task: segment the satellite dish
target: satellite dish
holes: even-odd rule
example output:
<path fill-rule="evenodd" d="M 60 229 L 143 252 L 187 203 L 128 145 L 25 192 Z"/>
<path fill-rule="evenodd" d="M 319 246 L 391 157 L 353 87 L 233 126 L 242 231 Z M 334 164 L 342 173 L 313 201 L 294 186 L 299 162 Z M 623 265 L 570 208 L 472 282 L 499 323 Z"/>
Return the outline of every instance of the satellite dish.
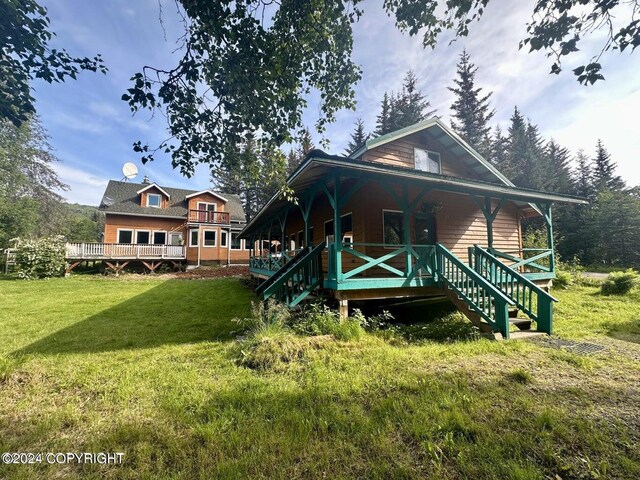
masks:
<path fill-rule="evenodd" d="M 135 178 L 138 173 L 138 169 L 136 165 L 134 163 L 128 162 L 123 165 L 122 170 L 123 176 L 124 174 L 125 179 L 130 179 L 128 180 Z"/>
<path fill-rule="evenodd" d="M 105 196 L 103 199 L 103 205 L 108 206 L 112 206 L 114 202 L 112 198 L 108 196 Z"/>

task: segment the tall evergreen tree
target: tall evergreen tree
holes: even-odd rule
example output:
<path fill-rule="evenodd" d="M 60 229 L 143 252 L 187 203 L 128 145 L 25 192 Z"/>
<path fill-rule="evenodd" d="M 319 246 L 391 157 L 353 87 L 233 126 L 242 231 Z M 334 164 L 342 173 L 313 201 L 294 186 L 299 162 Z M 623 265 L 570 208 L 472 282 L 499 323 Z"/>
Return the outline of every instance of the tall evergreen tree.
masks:
<path fill-rule="evenodd" d="M 463 50 L 457 68 L 457 78 L 453 80 L 457 87 L 447 87 L 456 97 L 451 107 L 453 111 L 453 117 L 456 121 L 452 122 L 452 127 L 457 133 L 483 156 L 488 157 L 491 151 L 490 133 L 491 129 L 489 122 L 495 114 L 495 110 L 490 109 L 489 100 L 493 92 L 483 95 L 481 88 L 475 86 L 475 75 L 478 68 L 471 62 L 467 51 Z"/>
<path fill-rule="evenodd" d="M 592 167 L 589 158 L 581 148 L 576 155 L 576 168 L 573 173 L 573 181 L 576 195 L 587 197 L 592 197 L 594 193 Z"/>
<path fill-rule="evenodd" d="M 404 78 L 402 90 L 397 94 L 385 92 L 381 104 L 381 109 L 380 113 L 377 117 L 375 135 L 380 136 L 405 127 L 412 125 L 433 116 L 436 110 L 430 109 L 430 103 L 421 91 L 417 88 L 417 77 L 413 71 L 409 70 Z"/>
<path fill-rule="evenodd" d="M 569 193 L 574 190 L 573 180 L 571 176 L 570 161 L 570 154 L 568 150 L 560 145 L 552 138 L 547 144 L 545 148 L 545 162 L 548 168 L 545 177 L 544 185 L 543 186 L 545 190 L 562 193 Z"/>
<path fill-rule="evenodd" d="M 624 181 L 619 176 L 615 175 L 616 164 L 611 158 L 611 156 L 606 149 L 601 139 L 598 139 L 596 147 L 596 155 L 593 161 L 593 180 L 594 186 L 598 191 L 607 190 L 617 191 L 625 188 L 626 186 Z"/>
<path fill-rule="evenodd" d="M 369 135 L 365 131 L 363 119 L 359 118 L 355 123 L 355 127 L 354 131 L 351 135 L 351 139 L 345 151 L 345 155 L 349 155 L 353 153 L 359 149 L 365 144 L 369 137 Z"/>
<path fill-rule="evenodd" d="M 377 117 L 376 122 L 376 127 L 374 132 L 376 136 L 381 136 L 391 131 L 390 121 L 391 115 L 391 105 L 388 93 L 386 91 L 381 102 L 381 110 Z"/>
<path fill-rule="evenodd" d="M 509 155 L 509 141 L 508 137 L 503 135 L 501 127 L 499 125 L 495 128 L 492 140 L 491 141 L 490 160 L 501 172 L 505 173 L 506 172 Z"/>

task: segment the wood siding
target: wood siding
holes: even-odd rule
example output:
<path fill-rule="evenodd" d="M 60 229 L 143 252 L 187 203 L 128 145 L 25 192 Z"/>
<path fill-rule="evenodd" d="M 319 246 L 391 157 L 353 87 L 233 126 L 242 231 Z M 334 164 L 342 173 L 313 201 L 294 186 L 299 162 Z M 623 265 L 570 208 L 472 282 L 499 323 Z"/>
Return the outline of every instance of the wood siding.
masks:
<path fill-rule="evenodd" d="M 135 241 L 135 230 L 156 231 L 164 231 L 168 234 L 172 232 L 179 232 L 183 234 L 184 245 L 186 246 L 187 262 L 192 264 L 197 262 L 198 254 L 198 247 L 189 247 L 189 230 L 186 224 L 186 219 L 169 219 L 158 217 L 147 217 L 111 214 L 107 214 L 105 222 L 104 243 L 117 243 L 117 229 L 125 229 L 134 230 L 134 243 Z M 207 262 L 226 263 L 228 258 L 228 249 L 232 238 L 228 237 L 227 247 L 220 247 L 221 231 L 228 228 L 207 226 L 201 226 L 200 239 L 201 244 L 200 257 L 201 262 Z M 248 263 L 249 255 L 248 249 L 236 250 L 230 249 L 230 259 L 232 263 Z M 203 230 L 216 230 L 216 247 L 204 247 L 203 242 Z"/>
<path fill-rule="evenodd" d="M 394 166 L 415 169 L 414 148 L 419 148 L 440 153 L 441 157 L 441 174 L 464 178 L 479 178 L 468 166 L 449 152 L 443 145 L 430 135 L 424 132 L 420 132 L 370 150 L 363 154 L 362 160 L 367 161 L 381 163 Z"/>

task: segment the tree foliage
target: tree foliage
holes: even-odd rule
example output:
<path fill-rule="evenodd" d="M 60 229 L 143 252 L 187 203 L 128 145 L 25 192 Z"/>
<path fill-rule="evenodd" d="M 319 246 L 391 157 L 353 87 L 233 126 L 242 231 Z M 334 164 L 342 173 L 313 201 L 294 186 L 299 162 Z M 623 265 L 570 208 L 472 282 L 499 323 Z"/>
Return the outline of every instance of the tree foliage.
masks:
<path fill-rule="evenodd" d="M 490 137 L 491 127 L 489 123 L 496 111 L 491 108 L 489 102 L 492 92 L 484 95 L 481 88 L 475 86 L 475 75 L 478 68 L 471 62 L 467 51 L 463 50 L 457 68 L 457 78 L 453 80 L 456 86 L 447 88 L 455 94 L 455 100 L 451 107 L 453 119 L 452 128 L 466 141 L 471 145 L 482 155 L 486 157 L 490 156 Z"/>
<path fill-rule="evenodd" d="M 359 117 L 355 123 L 355 127 L 350 140 L 345 151 L 345 155 L 348 156 L 355 152 L 364 146 L 370 135 L 366 133 L 363 119 Z"/>
<path fill-rule="evenodd" d="M 46 9 L 33 0 L 0 0 L 0 9 L 0 79 L 0 120 L 7 120 L 17 127 L 28 120 L 35 111 L 34 100 L 31 94 L 31 82 L 37 78 L 49 83 L 63 82 L 68 78 L 75 79 L 81 70 L 98 71 L 106 73 L 107 69 L 99 54 L 93 58 L 72 57 L 65 49 L 59 50 L 49 47 L 54 34 L 50 30 L 49 20 Z"/>
<path fill-rule="evenodd" d="M 417 77 L 413 71 L 409 70 L 404 79 L 401 91 L 397 93 L 391 92 L 391 94 L 385 93 L 381 103 L 381 111 L 377 118 L 376 125 L 375 134 L 379 136 L 414 124 L 424 120 L 434 115 L 436 111 L 430 108 L 430 103 L 422 92 L 418 89 L 417 82 Z"/>

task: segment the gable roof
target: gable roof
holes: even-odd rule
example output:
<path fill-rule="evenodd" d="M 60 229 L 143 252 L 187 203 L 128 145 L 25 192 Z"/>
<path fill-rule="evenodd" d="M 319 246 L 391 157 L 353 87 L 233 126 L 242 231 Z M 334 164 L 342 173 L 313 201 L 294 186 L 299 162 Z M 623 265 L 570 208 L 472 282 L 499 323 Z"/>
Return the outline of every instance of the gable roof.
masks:
<path fill-rule="evenodd" d="M 107 213 L 115 213 L 127 215 L 134 215 L 170 218 L 186 218 L 188 211 L 188 201 L 187 197 L 199 192 L 193 190 L 165 187 L 161 188 L 167 193 L 169 200 L 167 208 L 152 208 L 140 206 L 139 192 L 141 188 L 148 186 L 144 184 L 110 180 L 103 195 L 99 209 Z M 241 198 L 238 195 L 223 193 L 226 202 L 226 209 L 230 214 L 231 221 L 243 223 L 247 221 Z"/>
<path fill-rule="evenodd" d="M 143 188 L 135 193 L 140 194 L 151 188 L 155 188 L 161 192 L 169 199 L 171 197 L 169 193 L 168 193 L 155 183 L 152 183 Z"/>
<path fill-rule="evenodd" d="M 191 198 L 195 196 L 202 195 L 207 193 L 220 199 L 225 202 L 229 201 L 228 200 L 217 193 L 210 190 L 203 190 L 201 191 L 195 192 L 191 194 L 186 196 L 187 199 Z"/>
<path fill-rule="evenodd" d="M 423 131 L 428 131 L 455 156 L 472 169 L 485 181 L 493 182 L 497 179 L 502 183 L 509 186 L 515 186 L 511 181 L 448 126 L 437 117 L 434 117 L 409 126 L 369 140 L 359 149 L 350 155 L 349 158 L 356 159 L 362 156 L 365 152 L 413 134 Z"/>
<path fill-rule="evenodd" d="M 536 210 L 535 203 L 564 202 L 574 204 L 589 204 L 587 199 L 570 195 L 547 192 L 525 188 L 486 182 L 426 172 L 409 168 L 327 154 L 317 149 L 311 152 L 288 178 L 287 185 L 297 192 L 305 191 L 315 185 L 337 168 L 344 173 L 351 172 L 357 173 L 364 172 L 379 177 L 404 179 L 426 185 L 438 190 L 475 195 L 479 197 L 502 198 L 512 201 L 521 208 Z M 260 224 L 263 218 L 268 218 L 285 208 L 291 207 L 292 203 L 277 191 L 271 198 L 248 223 L 240 235 L 245 238 Z"/>

